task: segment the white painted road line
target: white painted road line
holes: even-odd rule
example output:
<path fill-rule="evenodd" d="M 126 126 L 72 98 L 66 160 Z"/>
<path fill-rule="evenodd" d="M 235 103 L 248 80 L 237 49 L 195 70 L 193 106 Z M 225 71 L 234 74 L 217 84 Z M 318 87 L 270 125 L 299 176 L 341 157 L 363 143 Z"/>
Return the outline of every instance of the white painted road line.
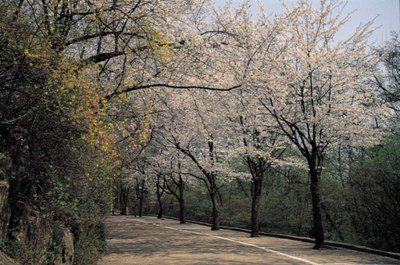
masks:
<path fill-rule="evenodd" d="M 218 236 L 214 236 L 209 234 L 202 233 L 188 230 L 173 228 L 175 227 L 164 226 L 150 222 L 143 221 L 137 220 L 133 220 L 137 222 L 149 224 L 163 228 L 165 228 L 181 232 L 189 233 L 198 235 L 211 237 L 223 240 L 228 241 L 247 246 L 253 247 L 269 252 L 279 255 L 308 264 L 313 265 L 320 265 L 320 264 L 313 262 L 309 260 L 294 256 L 281 252 L 264 247 L 259 246 L 257 245 L 244 242 L 228 238 Z"/>

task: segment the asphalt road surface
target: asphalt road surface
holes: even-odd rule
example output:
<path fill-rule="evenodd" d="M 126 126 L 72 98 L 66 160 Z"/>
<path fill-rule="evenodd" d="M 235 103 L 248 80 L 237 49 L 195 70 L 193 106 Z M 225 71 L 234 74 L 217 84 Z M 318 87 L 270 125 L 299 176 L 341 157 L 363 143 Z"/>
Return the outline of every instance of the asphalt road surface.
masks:
<path fill-rule="evenodd" d="M 252 265 L 271 264 L 336 264 L 400 264 L 400 260 L 339 248 L 332 248 L 320 250 L 313 250 L 310 243 L 264 236 L 251 239 L 247 233 L 227 230 L 211 231 L 209 227 L 193 224 L 180 225 L 178 221 L 166 219 L 161 221 L 153 217 L 147 217 L 137 218 L 129 216 L 112 216 L 107 219 L 108 235 L 108 246 L 107 251 L 98 264 L 103 265 L 125 265 L 129 264 L 146 265 L 184 265 L 188 264 L 193 265 L 223 265 L 227 264 L 231 265 L 248 264 Z"/>

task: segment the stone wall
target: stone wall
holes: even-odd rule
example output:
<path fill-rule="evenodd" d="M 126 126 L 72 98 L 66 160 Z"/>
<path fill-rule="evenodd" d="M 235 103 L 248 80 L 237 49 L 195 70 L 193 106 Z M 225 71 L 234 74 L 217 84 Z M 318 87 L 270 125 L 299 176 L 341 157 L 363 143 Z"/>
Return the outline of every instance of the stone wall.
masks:
<path fill-rule="evenodd" d="M 51 248 L 54 244 L 55 225 L 51 216 L 45 216 L 38 212 L 25 206 L 23 215 L 17 232 L 15 236 L 19 242 L 27 246 L 32 249 L 40 249 Z M 57 224 L 60 232 L 60 237 L 61 253 L 55 257 L 55 265 L 72 265 L 74 260 L 74 236 L 68 228 L 61 224 Z M 8 195 L 9 185 L 6 180 L 0 180 L 0 240 L 4 242 L 6 241 L 8 223 L 10 215 L 10 210 L 8 206 Z M 16 262 L 0 251 L 0 264 L 17 264 Z M 35 258 L 39 261 L 44 261 L 47 255 L 38 253 Z"/>
<path fill-rule="evenodd" d="M 18 263 L 14 260 L 9 257 L 2 252 L 0 250 L 0 264 L 3 265 L 18 265 Z"/>

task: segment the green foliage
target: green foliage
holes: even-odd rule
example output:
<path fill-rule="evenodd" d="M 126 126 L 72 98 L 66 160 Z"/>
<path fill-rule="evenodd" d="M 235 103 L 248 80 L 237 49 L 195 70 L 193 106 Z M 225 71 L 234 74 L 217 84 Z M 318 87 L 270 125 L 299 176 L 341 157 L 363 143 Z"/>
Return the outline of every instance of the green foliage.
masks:
<path fill-rule="evenodd" d="M 289 233 L 297 235 L 310 236 L 311 231 L 310 204 L 309 191 L 307 182 L 308 178 L 307 174 L 302 170 L 291 170 L 282 175 L 282 172 L 271 170 L 265 178 L 263 185 L 263 194 L 261 199 L 260 216 L 260 227 L 262 231 L 269 232 Z M 235 180 L 224 185 L 220 192 L 222 203 L 220 207 L 220 218 L 222 224 L 230 226 L 249 228 L 250 224 L 251 200 L 251 183 L 247 180 Z M 211 204 L 206 189 L 200 184 L 187 189 L 185 196 L 187 207 L 187 218 L 200 221 L 210 222 L 211 210 Z M 178 205 L 172 200 L 174 202 L 173 207 L 169 214 L 177 216 Z"/>
<path fill-rule="evenodd" d="M 202 185 L 198 185 L 198 189 L 194 189 L 190 187 L 187 188 L 186 196 L 187 204 L 186 209 L 187 207 L 187 215 L 188 219 L 192 218 L 193 220 L 197 220 L 206 222 L 210 222 L 211 210 L 211 203 L 209 199 L 207 190 Z M 200 180 L 199 183 L 200 184 Z"/>
<path fill-rule="evenodd" d="M 325 174 L 321 176 L 322 212 L 324 223 L 325 236 L 329 240 L 341 241 L 394 251 L 399 251 L 400 233 L 399 227 L 400 217 L 400 134 L 396 133 L 386 138 L 381 145 L 367 150 L 342 150 L 341 161 L 345 166 L 339 170 L 336 163 L 338 158 L 334 153 L 326 158 Z M 278 170 L 269 171 L 264 179 L 260 210 L 260 231 L 290 234 L 312 237 L 312 229 L 311 206 L 309 184 L 309 176 L 305 170 L 290 168 L 282 168 Z M 222 205 L 220 209 L 221 224 L 230 226 L 250 228 L 251 183 L 245 180 L 228 182 L 221 190 Z M 187 189 L 185 197 L 187 208 L 187 219 L 210 222 L 211 206 L 207 192 L 200 183 Z M 166 214 L 178 216 L 178 207 L 173 198 L 168 198 L 173 202 L 172 207 Z M 351 161 L 345 157 L 349 151 L 354 153 Z"/>
<path fill-rule="evenodd" d="M 354 211 L 349 212 L 357 232 L 358 240 L 374 247 L 397 251 L 400 251 L 400 166 L 400 134 L 395 134 L 383 141 L 382 145 L 368 150 L 355 165 L 349 181 L 348 202 Z"/>
<path fill-rule="evenodd" d="M 95 212 L 91 214 L 94 219 L 85 218 L 85 222 L 81 223 L 79 230 L 77 239 L 75 245 L 76 250 L 75 255 L 74 264 L 95 264 L 100 254 L 104 251 L 106 247 L 105 236 L 105 228 L 103 222 L 99 218 L 100 214 Z M 84 206 L 89 206 L 88 204 Z"/>
<path fill-rule="evenodd" d="M 22 264 L 30 265 L 45 264 L 45 265 L 53 263 L 50 262 L 54 260 L 54 252 L 49 249 L 45 247 L 38 248 L 29 246 L 18 241 L 11 241 L 0 244 L 0 250 L 10 256 L 19 259 L 17 260 Z"/>

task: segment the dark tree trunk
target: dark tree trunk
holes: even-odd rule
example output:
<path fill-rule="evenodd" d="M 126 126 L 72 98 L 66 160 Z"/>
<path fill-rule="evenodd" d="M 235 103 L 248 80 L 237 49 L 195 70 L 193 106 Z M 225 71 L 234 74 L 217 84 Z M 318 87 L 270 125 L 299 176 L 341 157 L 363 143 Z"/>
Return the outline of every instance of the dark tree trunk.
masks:
<path fill-rule="evenodd" d="M 122 206 L 120 210 L 121 210 L 120 215 L 127 215 L 126 206 L 125 200 L 123 204 L 122 205 Z"/>
<path fill-rule="evenodd" d="M 219 230 L 219 214 L 217 198 L 217 190 L 214 177 L 209 175 L 210 185 L 209 193 L 212 204 L 212 225 L 211 230 Z"/>
<path fill-rule="evenodd" d="M 143 205 L 143 197 L 140 197 L 139 202 L 139 207 L 138 216 L 141 217 L 142 217 Z"/>
<path fill-rule="evenodd" d="M 164 191 L 162 187 L 161 186 L 160 179 L 161 181 L 161 177 L 159 174 L 157 177 L 156 190 L 156 192 L 158 204 L 158 211 L 157 218 L 160 219 L 163 217 L 163 208 L 162 195 Z"/>
<path fill-rule="evenodd" d="M 207 170 L 208 169 L 203 168 L 199 162 L 193 155 L 189 150 L 182 149 L 178 143 L 174 144 L 178 149 L 192 160 L 197 166 L 203 174 L 205 178 L 201 178 L 205 183 L 207 187 L 210 198 L 212 205 L 212 225 L 211 230 L 219 230 L 219 216 L 217 200 L 218 191 L 215 172 Z M 208 148 L 209 158 L 212 166 L 213 164 L 214 166 L 215 160 L 213 137 L 214 136 L 210 135 L 210 139 L 208 141 Z"/>
<path fill-rule="evenodd" d="M 127 215 L 127 195 L 124 189 L 124 188 L 121 187 L 120 190 L 120 214 L 123 215 Z"/>
<path fill-rule="evenodd" d="M 178 202 L 179 204 L 179 219 L 181 224 L 187 223 L 186 222 L 186 213 L 184 195 L 185 187 L 185 183 L 182 178 L 180 174 L 179 175 L 179 180 L 175 180 L 172 175 L 171 178 L 172 182 L 177 188 L 177 190 L 173 189 L 168 182 L 164 180 L 166 185 L 166 187 L 168 190 Z M 178 167 L 180 171 L 180 165 L 178 162 Z"/>
<path fill-rule="evenodd" d="M 216 183 L 216 178 L 215 174 L 212 172 L 207 174 L 207 179 L 209 183 L 209 191 L 210 197 L 212 204 L 212 225 L 211 230 L 219 230 L 219 213 L 216 195 L 217 195 L 218 191 Z M 214 148 L 213 135 L 210 135 L 210 139 L 208 140 L 209 154 L 210 160 L 212 164 L 213 165 L 215 161 L 214 152 Z"/>
<path fill-rule="evenodd" d="M 211 230 L 219 230 L 219 214 L 218 207 L 215 194 L 214 194 L 211 199 L 212 203 L 212 225 Z"/>
<path fill-rule="evenodd" d="M 251 237 L 259 237 L 259 213 L 260 199 L 262 191 L 262 182 L 264 174 L 268 166 L 267 165 L 265 159 L 258 157 L 252 157 L 248 154 L 245 159 L 247 166 L 252 176 L 251 191 L 252 200 L 251 211 Z M 253 141 L 255 141 L 254 147 L 259 150 L 261 150 L 261 144 L 260 135 L 259 131 L 255 129 L 252 134 L 253 138 Z M 239 116 L 240 123 L 243 127 L 243 132 L 246 133 L 246 130 L 244 126 L 244 121 L 243 116 Z M 245 136 L 243 139 L 243 145 L 248 148 L 249 145 Z"/>
<path fill-rule="evenodd" d="M 163 217 L 163 209 L 162 196 L 159 190 L 161 188 L 157 187 L 157 195 L 158 207 L 158 211 L 157 218 L 160 219 Z"/>
<path fill-rule="evenodd" d="M 180 174 L 179 177 L 179 201 L 179 207 L 180 211 L 179 218 L 181 224 L 187 223 L 186 222 L 186 212 L 184 196 L 185 184 Z M 179 167 L 180 169 L 180 166 Z"/>
<path fill-rule="evenodd" d="M 142 217 L 143 211 L 144 193 L 145 191 L 144 192 L 145 186 L 145 180 L 142 180 L 140 189 L 139 202 L 139 209 L 138 216 L 141 217 Z"/>
<path fill-rule="evenodd" d="M 180 224 L 185 224 L 186 222 L 186 212 L 185 205 L 185 201 L 183 198 L 179 200 L 179 210 L 180 208 L 179 216 Z"/>
<path fill-rule="evenodd" d="M 163 217 L 163 210 L 162 203 L 159 202 L 159 207 L 157 217 L 158 219 L 162 219 Z"/>
<path fill-rule="evenodd" d="M 322 221 L 321 210 L 321 202 L 319 188 L 319 183 L 320 173 L 317 168 L 312 168 L 310 171 L 310 188 L 312 199 L 312 203 L 313 225 L 313 231 L 315 240 L 315 244 L 314 248 L 317 249 L 324 247 L 324 233 Z"/>
<path fill-rule="evenodd" d="M 251 237 L 258 237 L 259 235 L 259 207 L 262 188 L 262 177 L 261 176 L 253 178 L 252 199 L 251 220 Z"/>
<path fill-rule="evenodd" d="M 136 216 L 137 218 L 137 211 L 138 213 L 137 208 L 138 208 L 137 205 L 137 196 L 133 196 L 132 203 L 132 212 L 135 218 Z"/>
<path fill-rule="evenodd" d="M 17 240 L 16 234 L 19 232 L 20 228 L 20 224 L 23 214 L 23 205 L 19 199 L 20 197 L 20 186 L 19 177 L 17 177 L 14 180 L 10 179 L 9 183 L 8 204 L 10 209 L 10 213 L 7 230 L 7 238 L 10 240 Z"/>

